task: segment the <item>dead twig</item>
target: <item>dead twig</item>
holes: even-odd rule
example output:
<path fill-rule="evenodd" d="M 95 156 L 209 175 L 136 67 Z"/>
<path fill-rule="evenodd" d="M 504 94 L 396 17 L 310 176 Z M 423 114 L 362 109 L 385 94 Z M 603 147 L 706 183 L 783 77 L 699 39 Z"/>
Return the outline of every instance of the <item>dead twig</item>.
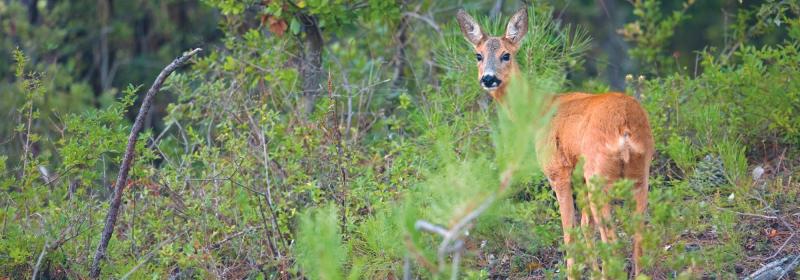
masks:
<path fill-rule="evenodd" d="M 403 15 L 404 16 L 410 17 L 418 19 L 422 21 L 431 27 L 435 31 L 440 35 L 442 35 L 442 29 L 435 22 L 430 16 L 426 16 L 413 12 L 407 12 L 403 13 Z"/>
<path fill-rule="evenodd" d="M 457 222 L 450 229 L 446 229 L 423 220 L 418 220 L 415 224 L 415 229 L 422 230 L 441 235 L 443 239 L 437 251 L 438 258 L 439 272 L 444 272 L 445 266 L 445 260 L 448 255 L 452 253 L 454 254 L 452 262 L 452 270 L 451 279 L 457 279 L 461 250 L 463 247 L 463 241 L 460 239 L 464 234 L 466 226 L 467 226 L 494 203 L 496 196 L 493 194 L 487 198 L 477 207 L 472 211 L 467 214 Z"/>
<path fill-rule="evenodd" d="M 744 280 L 772 280 L 781 279 L 796 268 L 800 263 L 800 255 L 796 255 L 792 256 L 788 256 L 776 261 L 770 263 L 759 269 L 748 276 Z"/>
<path fill-rule="evenodd" d="M 342 139 L 342 135 L 340 130 L 341 126 L 338 116 L 336 99 L 334 98 L 331 72 L 328 72 L 328 92 L 330 100 L 332 101 L 329 108 L 329 112 L 332 122 L 332 126 L 330 129 L 332 132 L 332 136 L 337 152 L 336 163 L 339 174 L 340 184 L 339 189 L 338 198 L 342 213 L 341 214 L 341 227 L 342 233 L 346 232 L 347 219 L 346 210 L 347 192 L 349 188 L 348 179 L 348 173 L 346 168 L 343 164 L 343 160 L 346 156 L 344 152 L 344 148 Z"/>
<path fill-rule="evenodd" d="M 766 258 L 766 260 L 768 260 L 777 257 L 783 250 L 791 240 L 793 240 L 797 233 L 796 231 L 793 231 L 791 234 L 782 244 L 775 252 L 774 254 Z"/>
<path fill-rule="evenodd" d="M 745 216 L 754 217 L 772 220 L 779 219 L 778 217 L 774 216 L 770 216 L 759 214 L 750 213 L 746 213 L 735 211 L 730 209 L 724 208 L 717 206 L 714 207 L 717 208 L 717 209 L 730 212 L 738 215 Z"/>
<path fill-rule="evenodd" d="M 230 235 L 231 236 L 226 237 L 219 241 L 209 245 L 204 248 L 205 251 L 215 250 L 221 247 L 223 244 L 228 242 L 234 239 L 247 233 L 248 233 L 259 230 L 263 228 L 263 226 L 255 226 L 238 232 Z"/>
<path fill-rule="evenodd" d="M 109 241 L 113 233 L 115 225 L 121 204 L 122 194 L 128 178 L 135 151 L 135 147 L 139 134 L 144 126 L 145 119 L 153 102 L 154 96 L 161 88 L 164 82 L 169 75 L 202 49 L 196 48 L 175 59 L 161 71 L 148 91 L 145 96 L 130 133 L 127 145 L 114 188 L 114 193 L 109 208 L 104 228 L 90 270 L 90 278 L 97 279 L 100 275 L 100 261 L 104 258 Z"/>
<path fill-rule="evenodd" d="M 271 188 L 271 182 L 269 170 L 269 166 L 270 160 L 268 148 L 268 142 L 264 134 L 266 133 L 254 119 L 247 108 L 244 110 L 249 122 L 253 133 L 257 135 L 260 143 L 263 159 L 264 172 L 266 187 L 266 191 L 263 195 L 269 209 L 272 218 L 271 220 L 273 229 L 277 232 L 279 237 L 283 236 L 280 230 L 272 201 Z M 282 255 L 276 245 L 272 238 L 271 233 L 267 230 L 266 235 L 268 243 L 273 254 L 276 259 L 281 259 Z M 264 215 L 260 197 L 258 195 L 259 211 L 266 228 L 267 222 L 266 216 Z M 285 240 L 283 243 L 285 248 L 287 246 Z"/>
<path fill-rule="evenodd" d="M 786 221 L 785 219 L 779 218 L 780 222 L 788 229 L 792 230 L 792 233 L 776 251 L 773 255 L 767 257 L 767 260 L 777 257 L 784 249 L 789 242 L 794 239 L 797 234 L 797 230 L 795 230 L 793 226 Z"/>
<path fill-rule="evenodd" d="M 45 242 L 37 260 L 36 264 L 35 264 L 31 278 L 32 280 L 36 280 L 41 263 L 47 251 L 49 245 L 46 239 L 45 238 Z"/>

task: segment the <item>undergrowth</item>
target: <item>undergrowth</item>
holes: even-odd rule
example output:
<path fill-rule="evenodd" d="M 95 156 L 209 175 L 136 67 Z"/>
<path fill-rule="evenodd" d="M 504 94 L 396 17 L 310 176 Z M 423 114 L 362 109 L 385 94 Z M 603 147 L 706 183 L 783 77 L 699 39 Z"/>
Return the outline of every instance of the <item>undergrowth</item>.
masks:
<path fill-rule="evenodd" d="M 629 271 L 632 224 L 644 218 L 644 278 L 659 279 L 736 278 L 751 273 L 765 263 L 798 251 L 798 165 L 800 137 L 800 63 L 797 6 L 770 0 L 757 12 L 743 14 L 735 27 L 738 46 L 719 50 L 710 48 L 698 53 L 698 72 L 672 62 L 662 45 L 691 10 L 686 8 L 667 18 L 646 16 L 660 12 L 657 1 L 634 1 L 641 33 L 628 37 L 643 63 L 641 79 L 630 79 L 629 94 L 639 91 L 656 140 L 657 155 L 651 168 L 649 206 L 645 217 L 631 215 L 630 183 L 618 182 L 611 193 L 593 196 L 613 202 L 620 243 L 607 245 L 577 232 L 575 246 L 563 247 L 556 198 L 535 163 L 533 138 L 550 113 L 539 109 L 546 95 L 580 88 L 569 79 L 568 70 L 580 64 L 589 40 L 584 30 L 555 23 L 547 6 L 531 7 L 529 33 L 518 56 L 524 70 L 507 108 L 488 101 L 475 80 L 474 56 L 453 22 L 431 35 L 418 35 L 414 42 L 431 48 L 412 53 L 405 88 L 390 82 L 396 76 L 384 60 L 393 50 L 379 41 L 343 36 L 326 47 L 325 86 L 312 115 L 302 116 L 295 110 L 303 77 L 293 65 L 299 42 L 239 23 L 236 16 L 249 10 L 226 1 L 207 1 L 226 12 L 220 27 L 225 34 L 222 43 L 170 78 L 160 94 L 172 96 L 160 129 L 150 129 L 141 137 L 117 226 L 103 263 L 102 278 L 257 279 L 399 279 L 406 274 L 421 278 L 522 278 L 547 279 L 565 276 L 564 254 L 575 254 L 581 274 L 599 276 L 592 263 L 599 262 L 611 278 L 625 278 Z M 140 87 L 132 84 L 114 101 L 95 108 L 59 115 L 50 111 L 48 73 L 32 73 L 22 52 L 16 52 L 15 125 L 3 125 L 0 161 L 0 274 L 16 280 L 36 276 L 57 279 L 85 278 L 90 265 L 130 125 L 124 114 L 133 108 Z M 747 38 L 770 31 L 760 23 L 779 17 L 788 39 L 778 44 L 756 46 Z M 356 22 L 367 27 L 357 37 L 389 38 L 388 21 Z M 477 18 L 490 34 L 500 34 L 505 19 Z M 456 230 L 447 244 L 441 234 L 428 232 L 423 223 Z M 578 192 L 591 191 L 576 181 Z"/>

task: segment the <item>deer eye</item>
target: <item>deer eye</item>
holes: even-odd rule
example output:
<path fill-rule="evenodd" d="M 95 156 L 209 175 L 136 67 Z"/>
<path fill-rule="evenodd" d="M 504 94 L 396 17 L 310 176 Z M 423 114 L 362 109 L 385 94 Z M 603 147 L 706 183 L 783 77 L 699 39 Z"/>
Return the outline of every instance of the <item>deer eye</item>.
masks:
<path fill-rule="evenodd" d="M 482 61 L 483 59 L 482 55 L 480 54 L 476 54 L 476 57 L 477 61 Z"/>
<path fill-rule="evenodd" d="M 501 60 L 504 61 L 509 61 L 510 59 L 510 54 L 508 53 L 506 53 L 502 55 Z"/>

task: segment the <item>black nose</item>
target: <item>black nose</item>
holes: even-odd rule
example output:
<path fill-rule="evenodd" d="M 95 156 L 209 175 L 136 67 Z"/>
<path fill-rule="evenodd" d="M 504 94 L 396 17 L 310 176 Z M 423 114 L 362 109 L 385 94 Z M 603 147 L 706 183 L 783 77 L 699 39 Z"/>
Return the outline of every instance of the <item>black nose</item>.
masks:
<path fill-rule="evenodd" d="M 480 81 L 483 86 L 487 88 L 491 88 L 498 87 L 501 83 L 502 81 L 495 76 L 493 75 L 484 75 L 481 79 Z"/>

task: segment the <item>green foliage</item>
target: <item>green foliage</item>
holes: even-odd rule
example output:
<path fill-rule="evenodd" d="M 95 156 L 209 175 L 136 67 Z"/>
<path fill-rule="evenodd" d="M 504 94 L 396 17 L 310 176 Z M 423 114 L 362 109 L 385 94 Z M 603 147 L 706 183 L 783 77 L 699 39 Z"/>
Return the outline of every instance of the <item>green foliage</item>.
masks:
<path fill-rule="evenodd" d="M 728 181 L 734 183 L 746 183 L 741 181 L 747 177 L 747 170 L 748 168 L 746 154 L 746 146 L 741 145 L 738 141 L 721 140 L 714 148 L 719 154 L 726 171 Z"/>
<path fill-rule="evenodd" d="M 24 275 L 32 273 L 29 260 L 37 258 L 41 251 L 57 244 L 66 250 L 84 250 L 92 245 L 66 242 L 75 238 L 89 238 L 95 234 L 85 228 L 87 222 L 101 217 L 93 208 L 92 203 L 78 202 L 76 196 L 91 196 L 98 190 L 78 186 L 89 186 L 105 180 L 107 166 L 98 164 L 98 159 L 106 153 L 120 154 L 126 139 L 128 126 L 123 113 L 132 105 L 135 89 L 131 87 L 123 100 L 113 104 L 106 110 L 99 110 L 67 116 L 63 130 L 64 138 L 51 144 L 57 145 L 59 153 L 51 155 L 64 165 L 47 172 L 47 161 L 41 156 L 26 153 L 20 161 L 28 163 L 7 171 L 5 164 L 7 158 L 3 156 L 2 172 L 2 187 L 6 194 L 3 200 L 5 207 L 0 210 L 3 221 L 3 238 L 0 242 L 0 257 L 6 260 L 0 268 L 0 273 L 11 275 Z M 43 255 L 54 261 L 65 261 L 69 256 L 62 251 L 53 251 Z M 141 158 L 145 162 L 152 158 L 152 153 L 144 152 Z M 36 88 L 26 87 L 27 90 L 38 91 Z M 59 182 L 61 176 L 70 179 Z M 34 217 L 23 213 L 37 213 Z M 137 164 L 135 168 L 141 170 L 141 164 Z M 76 275 L 82 271 L 74 271 Z"/>
<path fill-rule="evenodd" d="M 565 253 L 575 255 L 582 276 L 602 276 L 592 263 L 601 263 L 610 279 L 626 278 L 632 232 L 637 223 L 644 220 L 644 277 L 655 279 L 739 278 L 761 266 L 746 257 L 768 257 L 784 243 L 787 227 L 743 213 L 791 216 L 800 198 L 795 179 L 800 131 L 800 102 L 797 5 L 790 1 L 767 1 L 762 4 L 736 4 L 728 27 L 707 27 L 725 34 L 725 46 L 711 44 L 698 55 L 696 74 L 686 74 L 685 60 L 672 55 L 687 31 L 693 31 L 711 1 L 633 1 L 635 20 L 622 30 L 635 45 L 630 54 L 647 74 L 629 87 L 641 94 L 656 139 L 657 157 L 651 168 L 648 214 L 634 216 L 630 181 L 617 182 L 605 193 L 599 181 L 574 181 L 578 206 L 585 209 L 588 202 L 612 202 L 619 241 L 608 245 L 576 228 L 577 243 L 563 247 L 557 202 L 535 160 L 535 139 L 551 114 L 541 109 L 549 95 L 574 86 L 585 76 L 583 54 L 600 43 L 587 38 L 594 26 L 571 27 L 558 21 L 563 10 L 539 3 L 530 10 L 529 32 L 517 56 L 523 72 L 512 85 L 506 103 L 490 102 L 475 80 L 474 55 L 451 18 L 456 2 L 332 1 L 163 1 L 114 1 L 106 23 L 98 1 L 26 1 L 0 1 L 0 56 L 0 111 L 8 112 L 0 129 L 0 276 L 49 278 L 85 278 L 121 156 L 130 128 L 130 113 L 142 88 L 123 85 L 149 83 L 160 66 L 189 45 L 204 42 L 204 54 L 167 80 L 139 143 L 116 229 L 103 265 L 103 278 L 256 279 L 399 279 L 407 266 L 416 278 L 563 278 Z M 314 114 L 303 118 L 295 110 L 301 91 L 305 15 L 315 19 L 325 40 L 323 62 L 325 84 Z M 461 258 L 454 273 L 454 252 L 439 253 L 442 236 L 420 230 L 419 220 L 450 230 L 471 213 L 479 214 L 452 235 Z M 489 34 L 502 34 L 507 19 L 485 17 L 491 7 L 475 2 L 468 5 Z M 97 85 L 105 56 L 118 73 L 106 86 Z M 584 82 L 582 90 L 608 90 L 609 85 L 597 78 Z M 751 180 L 748 171 L 758 165 L 769 170 L 760 178 Z M 100 50 L 103 33 L 111 50 L 107 57 Z M 516 9 L 503 1 L 500 15 Z M 790 242 L 782 252 L 798 249 Z M 596 63 L 593 51 L 586 62 Z"/>
<path fill-rule="evenodd" d="M 32 186 L 32 176 L 23 176 L 26 174 L 30 174 L 34 172 L 36 167 L 39 163 L 39 158 L 34 155 L 33 148 L 38 143 L 41 136 L 32 125 L 40 119 L 40 113 L 34 102 L 42 98 L 43 92 L 40 79 L 36 73 L 26 73 L 26 69 L 28 61 L 27 57 L 18 49 L 14 51 L 14 60 L 16 61 L 15 76 L 18 81 L 18 86 L 20 91 L 25 93 L 24 102 L 16 111 L 20 116 L 19 122 L 13 130 L 17 134 L 21 135 L 22 147 L 19 162 L 22 174 L 21 178 L 22 188 L 28 188 Z"/>
<path fill-rule="evenodd" d="M 761 139 L 773 136 L 779 137 L 788 143 L 798 143 L 795 123 L 786 120 L 798 118 L 797 102 L 792 101 L 794 89 L 798 87 L 794 79 L 787 78 L 799 74 L 795 62 L 800 61 L 795 44 L 788 44 L 776 47 L 766 47 L 760 50 L 745 45 L 735 54 L 741 60 L 741 64 L 732 64 L 723 62 L 706 53 L 701 63 L 705 70 L 698 78 L 692 78 L 678 74 L 665 78 L 649 82 L 643 102 L 651 116 L 656 135 L 662 135 L 658 145 L 666 145 L 671 156 L 683 169 L 690 166 L 689 159 L 694 153 L 689 151 L 698 147 L 715 147 L 721 139 L 749 139 L 743 144 L 748 145 L 756 144 Z M 689 143 L 693 143 L 694 148 L 685 146 Z M 683 136 L 673 134 L 682 131 Z M 692 136 L 686 140 L 681 137 Z M 715 150 L 708 148 L 708 152 Z"/>
<path fill-rule="evenodd" d="M 797 144 L 795 130 L 783 120 L 799 118 L 793 97 L 796 86 L 792 78 L 798 74 L 796 66 L 800 59 L 797 55 L 797 43 L 790 40 L 761 47 L 748 41 L 751 36 L 767 36 L 773 29 L 764 18 L 793 21 L 791 5 L 776 1 L 767 3 L 757 9 L 758 24 L 750 25 L 754 15 L 743 12 L 734 30 L 739 38 L 735 46 L 715 55 L 713 48 L 698 54 L 699 73 L 694 77 L 680 72 L 646 81 L 642 101 L 649 114 L 663 165 L 655 168 L 669 169 L 674 165 L 682 172 L 664 174 L 662 185 L 670 189 L 669 193 L 659 192 L 657 185 L 651 187 L 657 197 L 666 194 L 681 201 L 682 209 L 667 209 L 651 197 L 651 228 L 661 232 L 661 240 L 670 240 L 670 250 L 684 251 L 684 255 L 674 255 L 669 266 L 689 277 L 710 276 L 725 278 L 736 275 L 734 264 L 741 262 L 745 232 L 735 229 L 737 216 L 720 208 L 755 209 L 753 204 L 763 203 L 740 197 L 761 197 L 749 187 L 754 183 L 748 178 L 748 165 L 760 160 L 750 155 L 767 141 L 789 145 Z M 714 242 L 704 246 L 693 243 L 707 238 L 708 232 L 714 232 Z M 670 213 L 669 227 L 660 225 L 659 213 Z M 787 33 L 793 33 L 797 26 L 787 25 Z M 674 229 L 683 229 L 685 233 L 677 233 Z M 668 254 L 681 254 L 669 250 Z M 704 199 L 697 195 L 713 197 Z"/>
<path fill-rule="evenodd" d="M 496 157 L 495 161 L 499 171 L 517 173 L 530 174 L 536 171 L 537 165 L 536 159 L 530 155 L 536 155 L 536 149 L 531 140 L 531 136 L 544 137 L 545 130 L 550 118 L 550 112 L 546 111 L 546 104 L 553 98 L 551 93 L 557 91 L 558 83 L 540 78 L 533 79 L 530 87 L 523 77 L 511 77 L 511 83 L 508 88 L 507 103 L 502 103 L 498 109 L 498 120 L 494 127 L 493 141 L 495 147 L 494 152 Z M 501 178 L 506 175 L 502 173 Z"/>
<path fill-rule="evenodd" d="M 0 4 L 0 69 L 0 110 L 9 121 L 0 122 L 0 142 L 19 141 L 20 135 L 12 130 L 21 122 L 19 114 L 5 114 L 32 102 L 43 118 L 33 122 L 35 135 L 43 139 L 53 139 L 61 136 L 59 130 L 50 127 L 60 125 L 66 115 L 78 114 L 90 109 L 104 108 L 115 102 L 122 89 L 131 83 L 138 84 L 152 81 L 162 65 L 172 60 L 175 55 L 186 49 L 199 46 L 213 40 L 217 33 L 215 12 L 210 8 L 191 1 L 169 0 L 100 1 L 96 0 L 78 0 L 74 1 L 11 1 Z M 24 80 L 15 75 L 17 70 L 13 58 L 16 49 L 26 54 L 25 70 L 27 78 L 35 79 L 42 94 L 23 89 Z M 23 152 L 20 145 L 0 145 L 0 151 L 15 161 Z M 48 153 L 55 145 L 46 142 L 41 151 Z M 168 98 L 158 98 L 156 107 L 169 102 Z M 157 110 L 153 114 L 156 120 L 164 115 Z M 37 95 L 31 100 L 26 99 L 29 94 Z"/>
<path fill-rule="evenodd" d="M 70 116 L 65 123 L 65 138 L 59 143 L 63 167 L 67 169 L 93 167 L 109 153 L 115 156 L 108 159 L 118 162 L 127 142 L 127 133 L 131 130 L 124 117 L 127 110 L 133 105 L 136 94 L 140 87 L 129 86 L 120 100 L 103 110 L 90 110 L 82 114 Z M 87 173 L 81 174 L 82 179 L 89 183 L 100 178 L 101 174 L 90 169 Z"/>
<path fill-rule="evenodd" d="M 339 279 L 344 279 L 342 269 L 347 258 L 348 250 L 347 246 L 342 243 L 342 238 L 337 221 L 337 215 L 338 211 L 335 206 L 330 205 L 313 212 L 311 210 L 300 218 L 299 228 L 295 247 L 298 264 L 306 276 L 312 279 L 334 280 Z"/>
<path fill-rule="evenodd" d="M 666 13 L 661 10 L 661 1 L 653 0 L 636 0 L 632 2 L 633 4 L 633 13 L 638 19 L 635 21 L 627 24 L 618 32 L 627 40 L 636 43 L 637 47 L 630 51 L 631 57 L 639 60 L 644 71 L 650 71 L 660 74 L 668 73 L 675 70 L 676 66 L 673 57 L 664 53 L 665 49 L 674 33 L 677 26 L 689 18 L 687 10 L 694 4 L 695 0 L 688 0 L 682 4 L 682 8 L 671 13 Z"/>
<path fill-rule="evenodd" d="M 256 3 L 255 0 L 244 1 L 236 0 L 202 0 L 207 4 L 214 7 L 218 8 L 223 15 L 230 16 L 234 16 L 242 14 L 248 6 Z"/>
<path fill-rule="evenodd" d="M 673 160 L 680 169 L 685 173 L 693 168 L 696 160 L 696 153 L 688 139 L 676 135 L 672 135 L 667 141 L 668 141 L 664 149 L 669 158 Z"/>

